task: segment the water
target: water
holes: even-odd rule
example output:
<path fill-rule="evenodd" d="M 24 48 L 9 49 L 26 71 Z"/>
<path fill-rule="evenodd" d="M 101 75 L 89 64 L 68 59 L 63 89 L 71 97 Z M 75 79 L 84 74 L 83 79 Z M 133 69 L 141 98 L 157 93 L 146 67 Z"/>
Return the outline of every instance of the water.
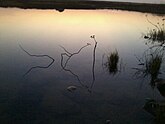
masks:
<path fill-rule="evenodd" d="M 146 102 L 146 98 L 153 98 L 157 100 L 164 99 L 156 89 L 154 91 L 149 84 L 150 80 L 149 77 L 143 78 L 136 78 L 133 74 L 137 71 L 131 68 L 139 67 L 139 63 L 135 56 L 141 57 L 148 48 L 142 34 L 147 32 L 149 28 L 155 28 L 146 20 L 146 13 L 130 12 L 125 11 L 107 10 L 67 10 L 61 13 L 53 10 L 25 10 L 13 8 L 4 9 L 0 8 L 0 82 L 0 122 L 4 124 L 6 123 L 29 124 L 37 124 L 41 123 L 48 124 L 104 124 L 108 119 L 113 123 L 118 124 L 122 123 L 149 124 L 153 122 L 153 117 L 142 108 Z M 79 54 L 72 56 L 68 63 L 66 68 L 77 74 L 82 84 L 92 88 L 83 87 L 74 75 L 62 69 L 61 64 L 61 53 L 66 52 L 59 46 L 62 46 L 72 54 L 88 43 L 92 44 L 83 49 Z M 116 50 L 119 52 L 119 71 L 114 75 L 108 72 L 104 65 L 107 61 L 105 56 Z M 54 58 L 55 62 L 48 68 L 38 68 L 32 69 L 29 73 L 25 74 L 31 67 L 38 66 L 46 66 L 52 61 L 47 57 L 31 57 L 18 46 L 20 45 L 29 53 L 37 55 L 45 54 Z M 95 35 L 95 38 L 98 43 L 96 49 L 96 58 L 94 72 L 95 80 L 92 87 L 93 74 L 92 69 L 93 59 L 94 39 L 90 38 L 91 35 Z M 163 18 L 160 16 L 147 14 L 150 21 L 156 23 Z M 77 88 L 74 92 L 70 92 L 66 89 L 70 86 L 76 86 Z M 163 78 L 163 71 L 159 76 Z M 164 64 L 162 64 L 162 69 L 164 69 Z M 65 55 L 64 61 L 67 59 Z"/>

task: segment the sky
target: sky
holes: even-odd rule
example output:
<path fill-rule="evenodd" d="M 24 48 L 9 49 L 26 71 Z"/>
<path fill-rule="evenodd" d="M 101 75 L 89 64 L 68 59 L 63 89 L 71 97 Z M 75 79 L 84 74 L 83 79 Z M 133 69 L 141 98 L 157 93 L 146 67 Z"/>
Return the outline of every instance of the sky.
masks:
<path fill-rule="evenodd" d="M 116 1 L 129 2 L 135 2 L 148 3 L 164 3 L 165 5 L 165 0 L 97 0 L 100 1 Z"/>

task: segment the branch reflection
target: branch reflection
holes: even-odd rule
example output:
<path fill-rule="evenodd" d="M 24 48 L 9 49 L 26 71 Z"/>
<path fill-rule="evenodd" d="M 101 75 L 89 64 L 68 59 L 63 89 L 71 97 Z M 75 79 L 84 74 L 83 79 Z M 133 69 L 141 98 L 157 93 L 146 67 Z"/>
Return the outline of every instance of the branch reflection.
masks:
<path fill-rule="evenodd" d="M 19 46 L 21 49 L 22 50 L 27 54 L 32 57 L 46 57 L 50 59 L 51 59 L 51 61 L 48 65 L 44 66 L 34 66 L 29 69 L 23 76 L 25 76 L 29 73 L 34 69 L 41 68 L 45 69 L 50 67 L 54 62 L 55 60 L 51 57 L 48 55 L 44 55 L 46 54 L 41 55 L 31 54 L 27 51 L 20 45 Z"/>
<path fill-rule="evenodd" d="M 94 41 L 95 45 L 94 43 L 93 53 L 92 68 L 92 81 L 90 86 L 85 85 L 80 79 L 79 76 L 70 69 L 67 68 L 68 63 L 71 58 L 75 55 L 80 53 L 82 49 L 83 49 L 88 46 L 92 44 L 88 43 L 84 46 L 80 48 L 77 52 L 72 53 L 68 51 L 65 47 L 61 46 L 60 47 L 66 52 L 62 53 L 61 54 L 61 66 L 63 70 L 68 72 L 74 76 L 82 87 L 86 88 L 88 91 L 89 92 L 91 93 L 92 91 L 92 89 L 94 85 L 95 81 L 95 68 L 96 54 L 97 42 L 95 38 L 95 35 L 92 35 L 91 37 Z M 72 88 L 74 92 L 76 88 L 75 86 L 70 86 L 67 88 L 69 91 L 72 91 Z M 68 57 L 67 58 L 64 63 L 64 57 Z"/>
<path fill-rule="evenodd" d="M 90 45 L 88 42 L 86 45 L 80 48 L 77 52 L 73 53 L 72 53 L 65 49 L 65 47 L 61 46 L 60 47 L 66 52 L 62 53 L 61 54 L 61 66 L 63 70 L 68 72 L 74 76 L 78 81 L 82 87 L 88 88 L 88 86 L 83 84 L 83 83 L 80 79 L 78 75 L 74 73 L 71 69 L 66 68 L 67 65 L 70 59 L 75 55 L 80 53 L 81 51 L 81 50 Z M 64 58 L 65 56 L 68 57 L 64 63 Z"/>

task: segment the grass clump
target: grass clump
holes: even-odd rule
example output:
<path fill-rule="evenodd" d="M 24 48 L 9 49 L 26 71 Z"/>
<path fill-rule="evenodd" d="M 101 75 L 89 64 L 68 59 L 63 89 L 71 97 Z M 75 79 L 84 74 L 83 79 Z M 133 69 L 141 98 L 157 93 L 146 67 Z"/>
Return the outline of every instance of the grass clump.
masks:
<path fill-rule="evenodd" d="M 116 74 L 118 70 L 118 69 L 119 55 L 117 50 L 115 51 L 110 53 L 107 57 L 107 62 L 104 64 L 107 69 L 111 75 L 112 72 L 112 74 Z"/>
<path fill-rule="evenodd" d="M 154 80 L 157 79 L 158 75 L 160 72 L 159 72 L 162 62 L 162 60 L 163 56 L 158 54 L 154 56 L 150 56 L 152 57 L 148 60 L 146 60 L 145 69 L 146 67 L 146 73 L 148 76 L 148 73 L 151 77 L 151 82 L 153 85 Z"/>
<path fill-rule="evenodd" d="M 149 29 L 148 31 L 144 36 L 145 39 L 148 39 L 149 42 L 153 44 L 153 43 L 157 42 L 163 44 L 161 45 L 165 44 L 165 27 L 164 23 L 165 19 L 164 18 L 161 20 L 162 21 L 155 24 L 153 23 L 149 20 L 148 19 L 147 17 L 148 22 L 155 27 L 153 29 Z"/>
<path fill-rule="evenodd" d="M 155 50 L 154 52 L 146 53 L 144 57 L 145 58 L 142 58 L 138 59 L 140 63 L 138 64 L 142 66 L 141 68 L 132 68 L 137 70 L 136 71 L 135 75 L 142 77 L 150 76 L 151 80 L 150 82 L 153 87 L 155 86 L 155 81 L 160 73 L 160 69 L 163 61 L 163 52 L 162 50 L 160 51 Z"/>

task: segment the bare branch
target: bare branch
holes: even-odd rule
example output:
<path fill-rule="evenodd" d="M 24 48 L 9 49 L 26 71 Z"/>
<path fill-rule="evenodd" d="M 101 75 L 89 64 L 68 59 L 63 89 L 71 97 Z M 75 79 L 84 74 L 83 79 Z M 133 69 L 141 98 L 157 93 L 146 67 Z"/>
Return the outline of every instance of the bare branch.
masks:
<path fill-rule="evenodd" d="M 91 44 L 87 43 L 88 44 L 80 48 L 77 52 L 73 53 L 68 52 L 65 48 L 66 47 L 60 46 L 66 53 L 61 53 L 61 65 L 62 69 L 70 73 L 77 78 L 78 81 L 81 85 L 82 86 L 86 88 L 88 88 L 88 86 L 84 85 L 81 81 L 78 75 L 77 75 L 71 70 L 66 68 L 67 65 L 70 59 L 75 55 L 80 53 L 81 51 L 81 50 L 90 45 Z M 67 57 L 68 57 L 65 62 L 66 63 L 63 63 L 65 54 Z"/>
<path fill-rule="evenodd" d="M 48 68 L 53 64 L 55 60 L 51 57 L 50 56 L 45 54 L 41 55 L 39 55 L 31 54 L 27 51 L 20 45 L 19 46 L 24 52 L 30 56 L 35 57 L 47 57 L 52 60 L 48 65 L 44 66 L 34 66 L 29 69 L 23 76 L 25 76 L 33 70 L 34 69 L 41 68 L 45 69 L 43 68 Z"/>
<path fill-rule="evenodd" d="M 95 45 L 93 51 L 93 58 L 92 71 L 92 75 L 93 79 L 92 77 L 92 83 L 90 88 L 91 90 L 93 86 L 95 81 L 95 60 L 96 52 L 97 42 L 95 38 L 95 35 L 91 36 L 92 39 L 94 39 Z"/>

